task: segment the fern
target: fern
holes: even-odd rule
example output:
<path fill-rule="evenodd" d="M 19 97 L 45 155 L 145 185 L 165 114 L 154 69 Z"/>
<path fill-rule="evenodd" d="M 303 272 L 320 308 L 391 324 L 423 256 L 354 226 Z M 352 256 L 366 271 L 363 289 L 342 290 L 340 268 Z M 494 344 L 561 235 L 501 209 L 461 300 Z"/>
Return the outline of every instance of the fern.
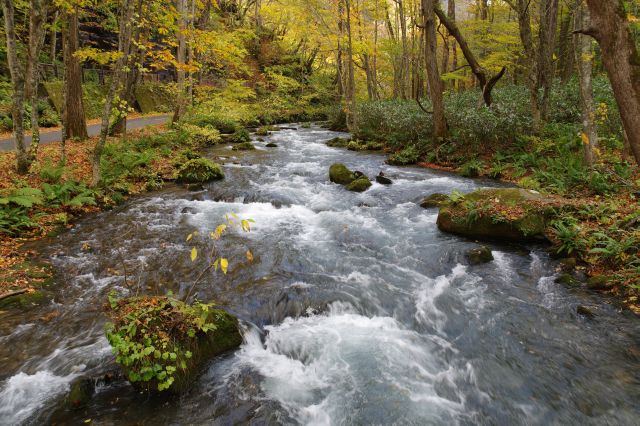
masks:
<path fill-rule="evenodd" d="M 35 188 L 27 187 L 22 188 L 18 188 L 13 190 L 6 196 L 0 196 L 0 205 L 7 205 L 14 204 L 23 207 L 30 208 L 34 205 L 43 203 L 43 194 L 41 190 Z"/>

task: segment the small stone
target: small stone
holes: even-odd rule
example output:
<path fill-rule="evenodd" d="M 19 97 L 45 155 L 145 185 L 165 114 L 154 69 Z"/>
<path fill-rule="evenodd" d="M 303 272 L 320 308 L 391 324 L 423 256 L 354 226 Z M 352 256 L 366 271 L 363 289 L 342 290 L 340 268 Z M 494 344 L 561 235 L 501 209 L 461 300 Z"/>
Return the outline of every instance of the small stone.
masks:
<path fill-rule="evenodd" d="M 472 249 L 467 252 L 467 257 L 471 265 L 476 265 L 490 262 L 494 260 L 494 258 L 492 254 L 491 249 L 485 246 L 480 246 Z"/>
<path fill-rule="evenodd" d="M 392 184 L 392 181 L 388 178 L 385 176 L 383 172 L 380 172 L 378 176 L 376 176 L 376 182 L 383 185 L 388 185 Z"/>
<path fill-rule="evenodd" d="M 79 377 L 71 383 L 70 391 L 66 399 L 66 404 L 69 408 L 76 409 L 81 408 L 87 405 L 95 392 L 95 387 L 94 382 L 91 378 L 85 377 Z"/>
<path fill-rule="evenodd" d="M 268 142 L 265 146 L 269 148 L 275 148 L 279 146 L 275 143 L 271 142 L 269 144 Z"/>
<path fill-rule="evenodd" d="M 577 314 L 584 316 L 588 318 L 592 318 L 596 316 L 595 315 L 591 309 L 583 305 L 578 305 L 576 310 Z"/>

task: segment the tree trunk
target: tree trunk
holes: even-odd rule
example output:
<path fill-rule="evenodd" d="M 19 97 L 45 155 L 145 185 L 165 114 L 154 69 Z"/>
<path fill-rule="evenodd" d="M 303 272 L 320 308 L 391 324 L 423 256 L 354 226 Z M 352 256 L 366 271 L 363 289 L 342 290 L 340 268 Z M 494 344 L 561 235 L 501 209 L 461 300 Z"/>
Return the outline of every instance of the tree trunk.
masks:
<path fill-rule="evenodd" d="M 451 68 L 452 72 L 457 70 L 458 66 L 457 55 L 457 43 L 455 39 L 452 42 L 450 47 L 452 52 L 452 57 Z M 448 0 L 448 7 L 447 16 L 451 22 L 456 23 L 456 7 L 455 0 Z M 456 80 L 452 80 L 452 86 L 455 90 L 456 86 Z"/>
<path fill-rule="evenodd" d="M 347 35 L 347 67 L 348 75 L 346 95 L 347 107 L 346 113 L 347 119 L 347 125 L 350 131 L 351 130 L 355 129 L 356 123 L 356 113 L 355 82 L 353 55 L 353 47 L 351 25 L 351 9 L 350 0 L 344 0 L 346 15 L 345 28 Z"/>
<path fill-rule="evenodd" d="M 120 88 L 123 78 L 124 65 L 127 63 L 130 49 L 133 24 L 134 6 L 133 0 L 123 0 L 119 21 L 118 51 L 121 53 L 113 67 L 113 75 L 109 90 L 106 96 L 101 125 L 101 130 L 99 140 L 95 148 L 92 160 L 93 181 L 93 185 L 96 186 L 100 183 L 100 162 L 108 134 L 109 130 L 109 120 L 112 108 L 113 99 Z"/>
<path fill-rule="evenodd" d="M 447 124 L 444 111 L 443 90 L 443 84 L 438 70 L 437 59 L 437 50 L 436 23 L 434 11 L 435 7 L 435 0 L 422 0 L 422 14 L 424 22 L 425 52 L 425 57 L 430 96 L 433 108 L 434 138 L 443 138 L 447 136 Z"/>
<path fill-rule="evenodd" d="M 400 31 L 402 51 L 400 68 L 401 70 L 400 85 L 400 91 L 402 99 L 407 99 L 408 95 L 408 83 L 410 74 L 409 61 L 409 56 L 407 40 L 407 32 L 406 19 L 403 0 L 394 0 L 397 2 L 400 24 Z"/>
<path fill-rule="evenodd" d="M 29 153 L 30 162 L 36 159 L 40 141 L 39 122 L 38 99 L 39 73 L 38 66 L 39 62 L 38 60 L 40 52 L 44 43 L 45 36 L 44 25 L 47 15 L 49 4 L 49 0 L 31 0 L 31 6 L 29 32 L 29 37 L 26 79 L 27 83 L 26 92 L 30 95 L 31 113 L 31 124 L 32 138 Z"/>
<path fill-rule="evenodd" d="M 592 66 L 593 54 L 591 46 L 591 39 L 584 35 L 576 33 L 574 35 L 575 40 L 574 43 L 577 48 L 575 54 L 576 58 L 575 62 L 577 66 L 579 78 L 582 111 L 584 155 L 585 161 L 588 166 L 592 168 L 594 161 L 594 155 L 597 151 L 598 143 L 597 127 L 595 121 L 595 112 L 593 96 L 592 77 Z M 578 5 L 575 15 L 575 29 L 578 30 L 588 27 L 590 21 L 588 11 L 583 5 Z"/>
<path fill-rule="evenodd" d="M 540 116 L 544 122 L 547 118 L 551 91 L 555 74 L 554 67 L 554 56 L 556 40 L 557 21 L 558 11 L 558 0 L 542 0 L 539 12 L 540 17 L 538 49 L 538 78 L 537 87 L 542 89 L 542 98 L 539 100 L 540 104 Z"/>
<path fill-rule="evenodd" d="M 572 21 L 574 21 L 574 15 L 572 11 L 570 11 L 564 15 L 561 21 L 559 39 L 558 53 L 559 61 L 559 72 L 561 81 L 565 83 L 569 80 L 574 69 L 575 58 L 574 37 L 572 37 L 571 30 Z"/>
<path fill-rule="evenodd" d="M 183 67 L 186 62 L 186 39 L 185 34 L 187 26 L 186 7 L 186 0 L 177 0 L 178 26 L 177 38 L 178 44 L 176 61 L 177 59 L 177 71 L 178 97 L 172 121 L 174 123 L 178 121 L 182 116 L 186 107 L 185 72 Z"/>
<path fill-rule="evenodd" d="M 482 100 L 486 106 L 490 106 L 492 102 L 492 98 L 491 93 L 495 85 L 505 73 L 506 69 L 505 67 L 495 76 L 489 78 L 485 69 L 480 65 L 454 21 L 451 21 L 440 7 L 438 2 L 435 2 L 434 10 L 440 21 L 447 29 L 448 32 L 454 37 L 461 49 L 472 71 L 476 77 L 482 90 Z"/>
<path fill-rule="evenodd" d="M 601 48 L 602 60 L 609 76 L 620 112 L 624 128 L 628 137 L 629 144 L 637 163 L 640 164 L 640 57 L 631 32 L 622 0 L 611 0 L 607 1 L 595 0 L 586 0 L 591 16 L 591 26 L 578 32 L 590 35 L 597 40 Z"/>
<path fill-rule="evenodd" d="M 57 27 L 56 27 L 58 19 L 59 12 L 56 10 L 52 19 L 51 29 L 50 46 L 50 55 L 53 69 L 54 77 L 58 79 L 58 70 L 56 61 L 57 51 Z"/>
<path fill-rule="evenodd" d="M 66 14 L 67 25 L 63 31 L 63 52 L 65 68 L 64 71 L 64 106 L 63 108 L 64 140 L 74 138 L 81 140 L 88 139 L 83 99 L 82 80 L 82 72 L 80 62 L 74 55 L 79 47 L 78 20 L 78 10 Z"/>

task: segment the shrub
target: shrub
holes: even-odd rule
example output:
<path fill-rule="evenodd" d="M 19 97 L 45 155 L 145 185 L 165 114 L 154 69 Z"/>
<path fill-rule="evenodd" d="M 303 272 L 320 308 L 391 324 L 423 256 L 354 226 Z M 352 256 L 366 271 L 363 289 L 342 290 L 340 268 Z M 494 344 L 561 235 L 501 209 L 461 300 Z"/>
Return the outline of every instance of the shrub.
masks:
<path fill-rule="evenodd" d="M 463 164 L 459 169 L 460 174 L 465 177 L 477 177 L 481 174 L 484 164 L 481 160 L 473 159 Z"/>
<path fill-rule="evenodd" d="M 254 150 L 256 149 L 254 145 L 250 142 L 243 142 L 233 146 L 232 150 L 237 151 L 243 151 Z"/>
<path fill-rule="evenodd" d="M 205 158 L 197 158 L 186 162 L 180 167 L 177 173 L 177 181 L 184 183 L 203 183 L 213 180 L 224 179 L 224 174 L 220 166 Z"/>
<path fill-rule="evenodd" d="M 240 126 L 238 122 L 228 117 L 222 115 L 208 114 L 200 112 L 186 115 L 183 120 L 183 123 L 205 128 L 207 127 L 216 129 L 223 134 L 231 134 L 239 130 Z"/>
<path fill-rule="evenodd" d="M 246 129 L 239 129 L 231 135 L 225 138 L 226 143 L 227 142 L 234 143 L 240 143 L 249 142 L 251 141 L 251 137 L 249 133 Z"/>
<path fill-rule="evenodd" d="M 202 127 L 190 124 L 183 124 L 180 129 L 187 133 L 188 136 L 192 143 L 196 145 L 213 145 L 218 143 L 221 141 L 220 132 L 216 129 L 210 126 Z"/>
<path fill-rule="evenodd" d="M 420 157 L 420 153 L 415 145 L 410 145 L 399 152 L 390 156 L 387 162 L 392 165 L 408 165 L 417 163 Z"/>

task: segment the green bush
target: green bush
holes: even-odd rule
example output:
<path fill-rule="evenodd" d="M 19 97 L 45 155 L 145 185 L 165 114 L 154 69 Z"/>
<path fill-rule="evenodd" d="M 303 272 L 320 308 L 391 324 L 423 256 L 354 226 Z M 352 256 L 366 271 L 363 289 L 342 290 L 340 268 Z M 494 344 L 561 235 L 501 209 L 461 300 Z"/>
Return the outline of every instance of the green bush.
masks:
<path fill-rule="evenodd" d="M 231 118 L 218 114 L 208 114 L 200 112 L 196 111 L 185 116 L 182 121 L 185 123 L 204 128 L 212 128 L 216 129 L 223 134 L 232 134 L 241 128 L 239 123 Z"/>
<path fill-rule="evenodd" d="M 225 141 L 231 143 L 243 143 L 250 142 L 251 138 L 250 133 L 245 129 L 243 128 L 238 130 L 231 135 L 225 138 Z"/>
<path fill-rule="evenodd" d="M 177 181 L 184 183 L 203 183 L 213 180 L 224 179 L 224 174 L 220 166 L 205 158 L 196 158 L 198 159 L 189 160 L 180 167 L 177 173 Z"/>
<path fill-rule="evenodd" d="M 182 124 L 180 127 L 182 131 L 186 132 L 193 144 L 198 146 L 215 145 L 221 141 L 220 132 L 216 129 L 212 127 L 200 127 L 195 125 L 189 124 Z"/>
<path fill-rule="evenodd" d="M 409 145 L 409 146 L 400 151 L 395 154 L 391 155 L 387 161 L 390 165 L 409 165 L 417 163 L 420 157 L 420 153 L 418 149 L 415 145 Z"/>
<path fill-rule="evenodd" d="M 460 174 L 465 177 L 478 177 L 481 173 L 484 167 L 484 163 L 480 160 L 474 159 L 463 164 L 459 169 Z"/>

